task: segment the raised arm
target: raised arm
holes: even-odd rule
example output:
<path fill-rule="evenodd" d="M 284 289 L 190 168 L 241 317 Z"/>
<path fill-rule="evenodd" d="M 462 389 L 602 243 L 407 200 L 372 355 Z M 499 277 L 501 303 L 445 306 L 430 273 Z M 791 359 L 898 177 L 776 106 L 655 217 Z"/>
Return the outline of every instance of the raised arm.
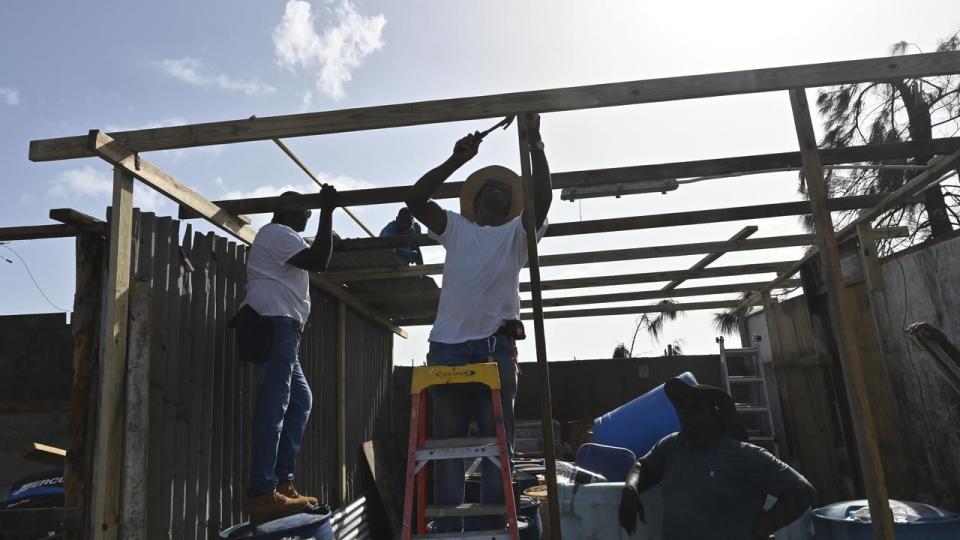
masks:
<path fill-rule="evenodd" d="M 336 190 L 332 185 L 324 184 L 321 189 L 322 203 L 317 233 L 313 243 L 310 247 L 302 250 L 289 259 L 288 263 L 304 270 L 320 272 L 326 271 L 332 252 L 333 241 L 332 236 L 332 217 L 334 209 L 338 206 L 338 195 Z"/>
<path fill-rule="evenodd" d="M 540 114 L 529 114 L 528 119 L 528 139 L 531 155 L 531 164 L 534 187 L 536 220 L 537 228 L 541 227 L 545 221 L 552 202 L 553 192 L 551 176 L 544 150 L 540 130 Z"/>
<path fill-rule="evenodd" d="M 411 188 L 407 193 L 404 201 L 414 217 L 425 225 L 430 230 L 439 235 L 445 231 L 447 222 L 446 214 L 440 206 L 430 199 L 433 193 L 459 168 L 475 156 L 482 141 L 476 132 L 460 139 L 455 145 L 452 155 L 442 163 L 422 176 Z"/>

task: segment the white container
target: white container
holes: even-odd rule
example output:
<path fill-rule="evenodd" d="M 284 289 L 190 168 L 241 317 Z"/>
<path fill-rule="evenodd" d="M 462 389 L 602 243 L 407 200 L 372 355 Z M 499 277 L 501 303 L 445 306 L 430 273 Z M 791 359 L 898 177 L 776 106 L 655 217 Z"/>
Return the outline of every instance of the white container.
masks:
<path fill-rule="evenodd" d="M 623 484 L 618 482 L 605 482 L 578 485 L 562 484 L 558 485 L 560 504 L 562 540 L 660 540 L 662 518 L 661 491 L 659 486 L 654 486 L 640 494 L 645 511 L 646 523 L 637 521 L 637 529 L 633 535 L 628 535 L 619 525 L 619 508 Z"/>

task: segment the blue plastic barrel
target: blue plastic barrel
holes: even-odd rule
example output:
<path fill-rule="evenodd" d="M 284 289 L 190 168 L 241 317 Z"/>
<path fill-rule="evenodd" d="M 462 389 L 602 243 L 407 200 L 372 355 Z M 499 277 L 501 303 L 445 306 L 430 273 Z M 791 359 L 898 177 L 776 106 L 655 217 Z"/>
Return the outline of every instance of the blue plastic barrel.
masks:
<path fill-rule="evenodd" d="M 889 500 L 895 523 L 894 528 L 897 540 L 955 540 L 960 538 L 960 515 L 922 503 Z M 818 540 L 872 540 L 873 534 L 868 513 L 868 500 L 854 500 L 835 503 L 812 511 L 815 536 Z"/>
<path fill-rule="evenodd" d="M 602 475 L 610 482 L 623 482 L 627 474 L 636 461 L 636 455 L 629 449 L 593 443 L 585 443 L 578 449 L 575 461 L 576 465 L 582 468 Z"/>
<path fill-rule="evenodd" d="M 542 524 L 539 512 L 540 500 L 524 495 L 520 497 L 519 518 L 523 518 L 527 522 L 528 526 L 524 531 L 521 527 L 520 540 L 541 540 L 542 536 Z"/>
<path fill-rule="evenodd" d="M 330 512 L 313 514 L 303 513 L 288 516 L 256 525 L 245 523 L 226 529 L 220 533 L 220 539 L 234 539 L 279 540 L 284 539 L 307 540 L 334 540 L 334 535 L 330 521 Z"/>
<path fill-rule="evenodd" d="M 642 457 L 661 439 L 667 435 L 680 430 L 679 420 L 675 410 L 665 393 L 663 383 L 652 390 L 608 413 L 594 420 L 594 442 L 603 445 L 626 448 L 630 450 L 638 457 Z M 685 372 L 678 377 L 691 385 L 698 384 L 691 372 Z"/>

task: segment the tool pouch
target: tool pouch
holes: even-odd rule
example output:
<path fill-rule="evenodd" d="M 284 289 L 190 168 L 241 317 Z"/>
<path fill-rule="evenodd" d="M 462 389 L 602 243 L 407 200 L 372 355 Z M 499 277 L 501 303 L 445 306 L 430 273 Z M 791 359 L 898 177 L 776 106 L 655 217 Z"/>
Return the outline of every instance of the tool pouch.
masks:
<path fill-rule="evenodd" d="M 228 323 L 228 328 L 234 328 L 238 349 L 238 357 L 241 362 L 250 362 L 256 364 L 264 363 L 268 358 L 271 352 L 273 340 L 273 326 L 268 318 L 261 315 L 248 305 L 244 305 Z"/>
<path fill-rule="evenodd" d="M 522 320 L 507 320 L 502 324 L 497 333 L 506 336 L 515 340 L 523 340 L 526 338 L 525 329 Z"/>

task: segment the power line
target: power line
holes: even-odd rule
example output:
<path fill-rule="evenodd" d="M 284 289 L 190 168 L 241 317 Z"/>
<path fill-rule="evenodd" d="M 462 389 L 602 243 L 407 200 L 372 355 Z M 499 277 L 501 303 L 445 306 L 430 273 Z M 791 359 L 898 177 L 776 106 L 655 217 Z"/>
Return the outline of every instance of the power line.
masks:
<path fill-rule="evenodd" d="M 34 285 L 49 305 L 59 311 L 68 312 L 68 310 L 62 308 L 53 303 L 35 279 L 28 264 L 18 252 L 4 243 L 0 243 L 0 246 L 4 247 L 13 253 L 21 262 Z M 8 259 L 4 259 L 11 263 L 13 263 Z"/>

